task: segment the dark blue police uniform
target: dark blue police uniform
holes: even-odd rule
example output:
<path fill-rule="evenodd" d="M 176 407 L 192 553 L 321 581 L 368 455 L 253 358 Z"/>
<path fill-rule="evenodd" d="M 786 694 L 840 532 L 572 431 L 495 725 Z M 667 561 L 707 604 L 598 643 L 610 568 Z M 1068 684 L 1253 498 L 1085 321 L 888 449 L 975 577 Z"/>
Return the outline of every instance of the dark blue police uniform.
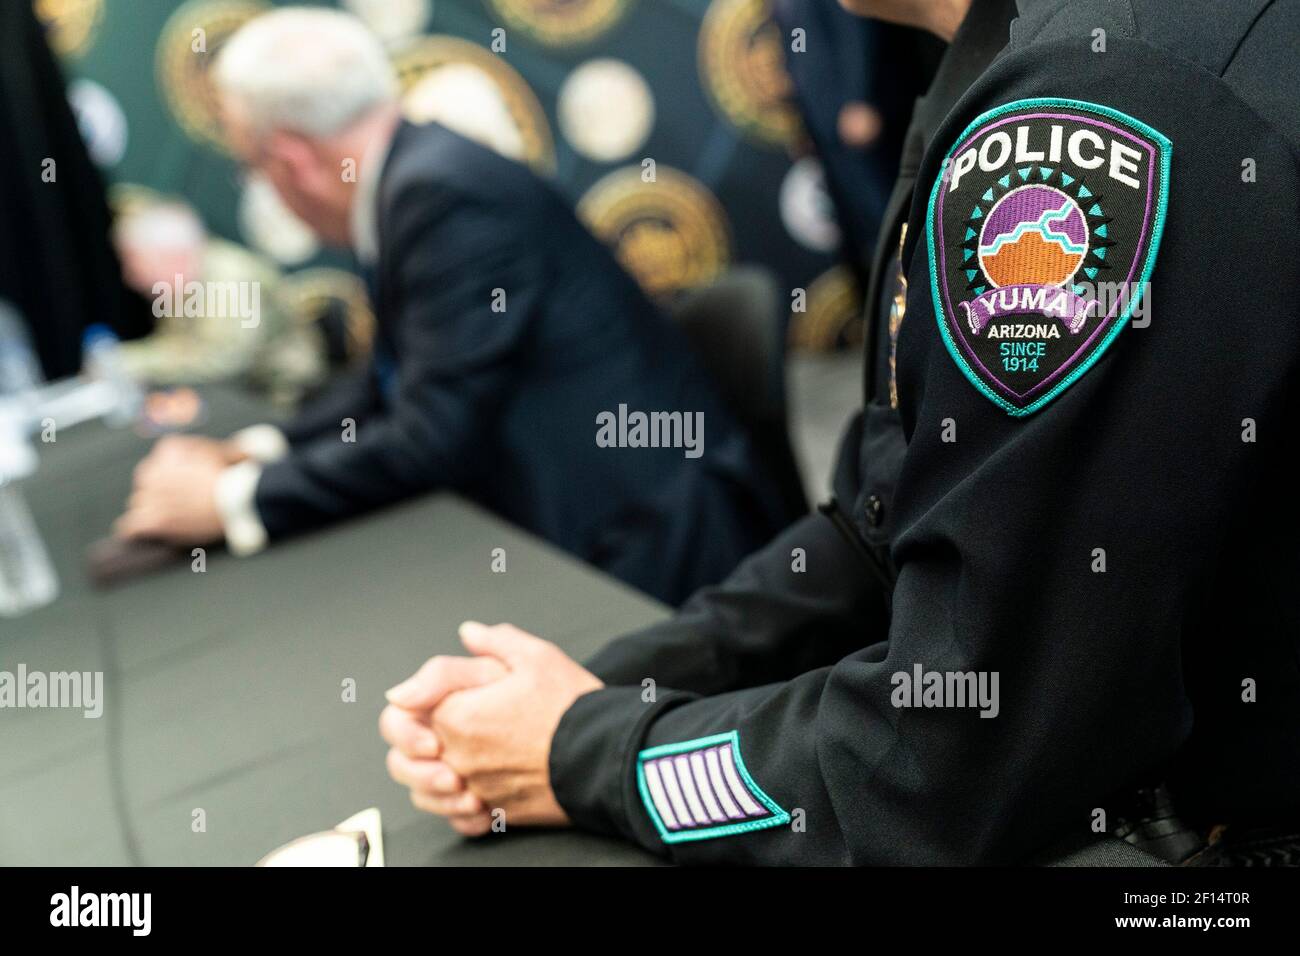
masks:
<path fill-rule="evenodd" d="M 1024 862 L 1070 834 L 1089 834 L 1137 788 L 1163 781 L 1185 816 L 1203 826 L 1296 818 L 1300 802 L 1300 670 L 1297 641 L 1300 505 L 1291 488 L 1298 403 L 1300 269 L 1289 249 L 1300 214 L 1296 0 L 1166 3 L 1150 0 L 976 0 L 917 113 L 873 270 L 866 403 L 843 442 L 835 505 L 794 525 L 717 588 L 698 593 L 673 621 L 614 642 L 590 664 L 609 686 L 579 699 L 562 720 L 551 749 L 551 775 L 557 798 L 577 825 L 625 837 L 684 863 L 955 864 Z"/>

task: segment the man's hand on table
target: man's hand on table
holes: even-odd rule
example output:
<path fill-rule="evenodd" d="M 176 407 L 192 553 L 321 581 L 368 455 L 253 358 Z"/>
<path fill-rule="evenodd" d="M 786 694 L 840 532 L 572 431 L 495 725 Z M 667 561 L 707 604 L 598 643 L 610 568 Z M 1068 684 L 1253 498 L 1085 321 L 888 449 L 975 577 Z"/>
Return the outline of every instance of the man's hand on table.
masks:
<path fill-rule="evenodd" d="M 387 760 L 390 776 L 410 789 L 415 807 L 446 817 L 459 833 L 474 836 L 490 831 L 493 810 L 502 810 L 509 825 L 565 825 L 569 821 L 555 798 L 548 779 L 551 740 L 564 713 L 577 698 L 604 685 L 554 645 L 510 625 L 487 626 L 467 621 L 459 630 L 463 642 L 476 658 L 433 657 L 412 677 L 388 691 L 389 705 L 380 717 L 381 734 L 391 746 Z"/>
<path fill-rule="evenodd" d="M 149 538 L 179 544 L 207 544 L 218 540 L 224 535 L 215 495 L 217 478 L 225 468 L 242 460 L 245 455 L 231 443 L 197 436 L 169 436 L 160 440 L 135 469 L 133 490 L 124 513 L 115 524 L 114 532 L 124 538 Z"/>

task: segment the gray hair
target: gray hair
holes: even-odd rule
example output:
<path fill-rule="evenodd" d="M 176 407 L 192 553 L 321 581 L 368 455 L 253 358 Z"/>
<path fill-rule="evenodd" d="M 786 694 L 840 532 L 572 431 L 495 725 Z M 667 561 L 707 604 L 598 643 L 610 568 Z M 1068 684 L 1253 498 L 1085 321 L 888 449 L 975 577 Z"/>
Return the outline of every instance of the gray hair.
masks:
<path fill-rule="evenodd" d="M 306 7 L 285 7 L 257 17 L 245 24 L 220 48 L 212 76 L 218 93 L 234 101 L 258 137 L 278 128 L 315 138 L 327 138 L 344 130 L 377 107 L 395 101 L 397 89 L 396 75 L 379 39 L 358 19 L 341 11 Z"/>

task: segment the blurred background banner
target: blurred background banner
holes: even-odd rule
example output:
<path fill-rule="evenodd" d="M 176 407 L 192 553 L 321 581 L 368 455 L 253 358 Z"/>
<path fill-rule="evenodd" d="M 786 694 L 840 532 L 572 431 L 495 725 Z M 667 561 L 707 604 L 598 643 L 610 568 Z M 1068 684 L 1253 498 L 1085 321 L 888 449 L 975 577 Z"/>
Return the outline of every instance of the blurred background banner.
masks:
<path fill-rule="evenodd" d="M 594 231 L 616 246 L 621 262 L 661 300 L 713 280 L 735 262 L 758 263 L 772 269 L 793 301 L 797 290 L 807 290 L 792 319 L 791 341 L 803 348 L 828 348 L 854 339 L 860 301 L 850 268 L 840 265 L 841 229 L 795 102 L 787 62 L 793 39 L 772 21 L 769 0 L 339 0 L 334 4 L 363 18 L 386 42 L 399 73 L 412 119 L 439 119 L 552 176 Z M 150 192 L 181 196 L 194 203 L 210 230 L 269 256 L 300 282 L 304 298 L 335 287 L 347 306 L 347 257 L 321 250 L 312 234 L 289 214 L 266 183 L 246 179 L 230 160 L 216 120 L 207 72 L 220 46 L 243 22 L 274 5 L 266 0 L 18 0 L 33 3 L 68 76 L 69 96 L 90 151 L 120 204 Z M 846 29 L 870 29 L 846 16 Z"/>

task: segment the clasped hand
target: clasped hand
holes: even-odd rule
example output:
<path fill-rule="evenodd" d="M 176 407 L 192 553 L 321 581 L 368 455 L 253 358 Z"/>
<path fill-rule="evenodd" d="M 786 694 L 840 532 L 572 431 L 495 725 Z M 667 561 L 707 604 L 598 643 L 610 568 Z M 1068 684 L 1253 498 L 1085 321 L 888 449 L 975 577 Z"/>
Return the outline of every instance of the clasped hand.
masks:
<path fill-rule="evenodd" d="M 493 828 L 494 815 L 503 814 L 507 825 L 565 825 L 569 822 L 553 793 L 548 769 L 551 741 L 563 715 L 579 696 L 602 687 L 602 682 L 554 645 L 508 624 L 492 626 L 466 621 L 458 632 L 471 657 L 439 656 L 430 659 L 413 676 L 386 692 L 389 703 L 379 720 L 381 735 L 391 746 L 387 756 L 387 770 L 394 780 L 408 788 L 415 807 L 445 817 L 459 833 L 475 837 Z"/>

